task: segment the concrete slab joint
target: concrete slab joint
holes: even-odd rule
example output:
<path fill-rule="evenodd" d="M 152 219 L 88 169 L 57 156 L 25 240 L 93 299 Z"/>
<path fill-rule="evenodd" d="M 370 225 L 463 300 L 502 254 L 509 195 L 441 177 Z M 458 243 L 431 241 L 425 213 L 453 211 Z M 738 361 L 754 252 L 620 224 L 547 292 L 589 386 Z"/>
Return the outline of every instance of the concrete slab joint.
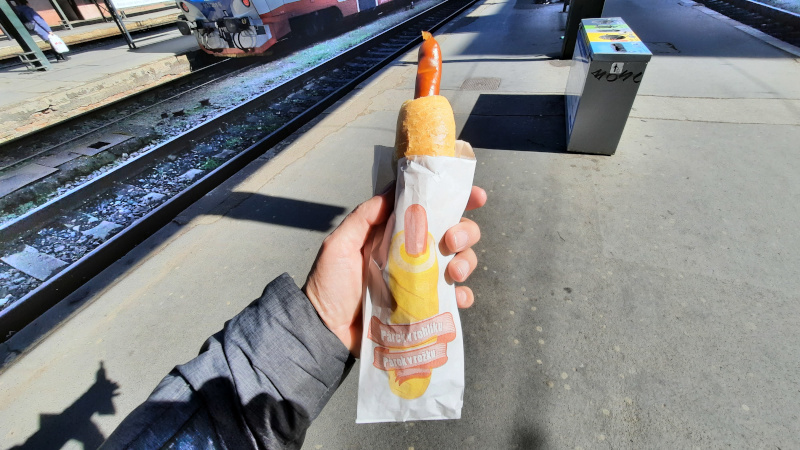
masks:
<path fill-rule="evenodd" d="M 45 281 L 64 267 L 68 263 L 47 254 L 39 252 L 36 248 L 26 245 L 23 251 L 0 258 L 4 262 L 14 268 L 28 275 L 41 281 Z"/>
<path fill-rule="evenodd" d="M 122 227 L 122 225 L 107 221 L 102 221 L 100 224 L 91 229 L 82 231 L 81 233 L 87 236 L 102 240 L 105 240 L 116 231 Z"/>
<path fill-rule="evenodd" d="M 0 198 L 23 187 L 35 181 L 45 177 L 57 171 L 57 169 L 38 164 L 27 164 L 19 168 L 14 169 L 0 176 Z"/>
<path fill-rule="evenodd" d="M 184 181 L 191 181 L 197 178 L 202 175 L 205 171 L 201 169 L 190 169 L 179 177 L 178 179 Z"/>
<path fill-rule="evenodd" d="M 166 195 L 154 192 L 151 192 L 142 197 L 141 200 L 145 203 L 158 202 L 164 199 Z"/>

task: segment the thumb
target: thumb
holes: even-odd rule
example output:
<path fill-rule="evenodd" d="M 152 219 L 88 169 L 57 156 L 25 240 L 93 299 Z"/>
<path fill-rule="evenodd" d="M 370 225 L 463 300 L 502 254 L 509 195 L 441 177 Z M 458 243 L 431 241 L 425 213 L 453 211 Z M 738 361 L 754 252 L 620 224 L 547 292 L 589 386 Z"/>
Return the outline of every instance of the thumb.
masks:
<path fill-rule="evenodd" d="M 350 244 L 358 248 L 362 248 L 369 235 L 370 230 L 375 226 L 386 222 L 392 211 L 394 200 L 394 188 L 382 194 L 374 196 L 365 202 L 359 205 L 351 212 L 331 235 L 332 238 L 345 240 Z"/>

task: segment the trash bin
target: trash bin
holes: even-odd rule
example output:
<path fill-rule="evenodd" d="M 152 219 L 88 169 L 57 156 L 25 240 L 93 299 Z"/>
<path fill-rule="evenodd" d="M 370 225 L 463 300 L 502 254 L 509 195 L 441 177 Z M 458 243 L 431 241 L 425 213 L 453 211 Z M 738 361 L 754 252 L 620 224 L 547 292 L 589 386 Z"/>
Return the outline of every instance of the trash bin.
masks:
<path fill-rule="evenodd" d="M 567 151 L 608 155 L 614 155 L 648 62 L 653 55 L 621 18 L 582 19 L 579 31 L 566 90 Z"/>

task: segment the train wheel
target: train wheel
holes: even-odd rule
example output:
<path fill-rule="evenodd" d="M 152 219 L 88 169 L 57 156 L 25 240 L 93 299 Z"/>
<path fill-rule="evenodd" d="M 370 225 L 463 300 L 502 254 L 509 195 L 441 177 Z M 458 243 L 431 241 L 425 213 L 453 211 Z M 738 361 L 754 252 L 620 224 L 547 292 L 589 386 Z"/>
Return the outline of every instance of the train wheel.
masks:
<path fill-rule="evenodd" d="M 324 33 L 325 29 L 325 15 L 319 11 L 316 11 L 306 16 L 307 21 L 304 28 L 305 33 L 308 38 L 313 38 L 318 37 Z"/>
<path fill-rule="evenodd" d="M 335 7 L 324 10 L 326 18 L 326 34 L 333 36 L 340 34 L 344 30 L 342 29 L 343 21 L 343 14 L 338 8 Z"/>
<path fill-rule="evenodd" d="M 291 19 L 290 20 L 290 26 L 292 31 L 296 37 L 305 43 L 309 43 L 324 36 L 336 34 L 340 31 L 340 25 L 343 20 L 343 16 L 340 10 L 335 8 L 329 8 Z"/>
<path fill-rule="evenodd" d="M 308 45 L 312 40 L 312 35 L 309 29 L 310 19 L 309 21 L 310 15 L 306 15 L 298 17 L 289 20 L 292 36 L 292 40 L 296 41 L 300 45 Z"/>

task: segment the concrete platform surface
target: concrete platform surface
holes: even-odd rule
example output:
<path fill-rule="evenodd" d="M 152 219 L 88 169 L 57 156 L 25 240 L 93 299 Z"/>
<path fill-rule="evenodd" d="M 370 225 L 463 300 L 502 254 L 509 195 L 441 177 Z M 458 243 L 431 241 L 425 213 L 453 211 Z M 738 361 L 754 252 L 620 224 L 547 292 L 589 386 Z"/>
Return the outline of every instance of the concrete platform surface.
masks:
<path fill-rule="evenodd" d="M 0 98 L 0 144 L 44 127 L 70 118 L 186 74 L 190 73 L 191 67 L 187 54 L 199 50 L 194 36 L 183 36 L 175 29 L 141 34 L 135 37 L 138 48 L 131 50 L 122 40 L 100 45 L 88 51 L 75 52 L 67 62 L 53 63 L 50 71 L 30 71 L 22 67 L 0 68 L 0 90 L 3 94 Z"/>
<path fill-rule="evenodd" d="M 72 29 L 55 30 L 56 33 L 68 46 L 121 35 L 119 28 L 114 21 L 110 21 L 75 25 Z M 133 15 L 122 20 L 129 33 L 176 23 L 181 12 L 176 5 L 174 8 L 164 9 L 148 13 Z M 22 50 L 15 40 L 2 40 L 0 44 L 0 59 L 15 58 Z M 51 48 L 48 42 L 42 41 L 38 36 L 34 36 L 34 41 L 43 51 Z"/>
<path fill-rule="evenodd" d="M 795 318 L 800 314 L 800 241 L 795 226 L 800 218 L 797 144 L 800 140 L 800 68 L 797 59 L 712 16 L 688 1 L 607 0 L 605 15 L 623 17 L 656 52 L 648 68 L 616 155 L 607 157 L 565 153 L 563 94 L 570 65 L 546 56 L 560 53 L 560 4 L 538 6 L 530 0 L 486 0 L 438 33 L 445 59 L 442 92 L 454 104 L 459 136 L 473 142 L 479 161 L 475 182 L 489 192 L 487 207 L 467 215 L 482 226 L 483 239 L 476 248 L 480 263 L 469 284 L 477 294 L 476 306 L 462 313 L 466 353 L 466 387 L 463 418 L 459 421 L 355 425 L 357 370 L 352 372 L 308 432 L 304 449 L 546 448 L 800 448 L 800 390 L 798 384 L 800 341 Z M 7 445 L 47 441 L 54 447 L 94 446 L 140 403 L 171 368 L 195 356 L 204 339 L 253 299 L 268 281 L 286 270 L 302 285 L 322 238 L 356 205 L 369 196 L 373 146 L 393 146 L 396 113 L 402 101 L 413 95 L 414 51 L 383 71 L 275 151 L 259 159 L 5 345 L 8 358 L 61 319 L 68 318 L 0 375 L 0 439 Z"/>

